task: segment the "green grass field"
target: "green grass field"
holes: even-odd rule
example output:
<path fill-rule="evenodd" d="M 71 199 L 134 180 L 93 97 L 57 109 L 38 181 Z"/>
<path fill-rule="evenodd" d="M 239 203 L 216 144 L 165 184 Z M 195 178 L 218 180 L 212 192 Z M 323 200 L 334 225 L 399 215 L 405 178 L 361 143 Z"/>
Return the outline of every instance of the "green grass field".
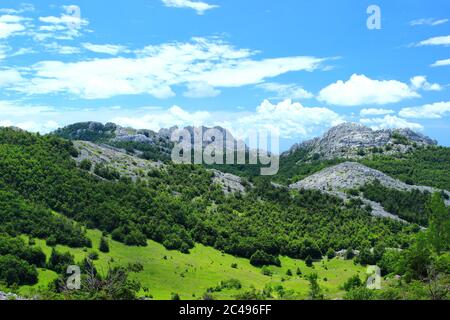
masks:
<path fill-rule="evenodd" d="M 188 254 L 183 254 L 177 251 L 168 251 L 161 245 L 150 240 L 147 247 L 130 247 L 110 239 L 110 252 L 106 254 L 99 252 L 99 260 L 94 262 L 99 272 L 105 273 L 109 265 L 125 265 L 138 262 L 144 266 L 144 271 L 131 274 L 132 279 L 138 280 L 146 290 L 142 290 L 140 296 L 166 300 L 170 299 L 173 293 L 179 294 L 182 299 L 200 299 L 209 287 L 215 287 L 222 281 L 233 279 L 239 280 L 243 287 L 239 290 L 223 290 L 212 294 L 215 299 L 233 299 L 236 295 L 253 289 L 262 290 L 267 286 L 274 288 L 281 285 L 287 294 L 280 297 L 276 289 L 273 294 L 274 298 L 306 299 L 308 295 L 308 283 L 306 276 L 311 273 L 317 273 L 320 279 L 319 283 L 327 299 L 334 299 L 342 297 L 343 293 L 340 287 L 348 278 L 357 273 L 363 280 L 365 276 L 365 268 L 350 261 L 339 259 L 325 260 L 315 263 L 313 268 L 307 267 L 303 261 L 281 257 L 282 267 L 269 267 L 272 276 L 263 275 L 262 270 L 251 265 L 247 259 L 237 258 L 214 249 L 199 244 Z M 88 230 L 88 236 L 92 239 L 93 249 L 74 249 L 62 246 L 56 246 L 57 251 L 73 253 L 77 263 L 82 261 L 91 250 L 97 250 L 102 232 L 94 230 Z M 19 293 L 23 295 L 32 295 L 36 289 L 47 287 L 57 276 L 53 271 L 39 269 L 39 283 L 34 286 L 25 286 L 20 288 Z M 49 258 L 52 249 L 46 245 L 45 241 L 36 239 L 36 245 L 42 248 Z M 300 276 L 296 274 L 297 268 L 303 272 Z M 292 271 L 292 276 L 286 275 L 288 269 Z M 237 268 L 231 268 L 232 264 L 237 264 Z"/>

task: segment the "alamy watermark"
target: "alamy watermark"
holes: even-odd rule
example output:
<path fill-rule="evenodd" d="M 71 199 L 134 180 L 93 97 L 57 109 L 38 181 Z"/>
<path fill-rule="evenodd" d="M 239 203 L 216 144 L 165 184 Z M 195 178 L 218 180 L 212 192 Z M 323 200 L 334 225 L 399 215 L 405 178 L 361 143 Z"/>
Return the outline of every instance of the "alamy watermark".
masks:
<path fill-rule="evenodd" d="M 66 24 L 69 29 L 79 29 L 81 26 L 82 19 L 81 18 L 81 10 L 79 6 L 75 5 L 67 5 L 69 6 L 64 6 L 64 7 L 66 14 L 65 16 L 66 20 Z"/>
<path fill-rule="evenodd" d="M 370 5 L 367 9 L 367 14 L 370 15 L 367 20 L 366 24 L 368 29 L 371 30 L 379 30 L 382 28 L 381 19 L 381 8 L 377 5 Z"/>
<path fill-rule="evenodd" d="M 192 130 L 182 129 L 176 130 L 172 133 L 171 140 L 174 144 L 171 157 L 173 162 L 177 164 L 193 164 L 220 165 L 224 164 L 231 165 L 261 165 L 260 173 L 264 176 L 276 175 L 279 170 L 279 136 L 277 130 L 251 130 L 246 132 L 248 146 L 244 141 L 235 139 L 231 133 L 227 130 L 211 129 L 207 129 L 199 127 Z"/>
<path fill-rule="evenodd" d="M 66 283 L 66 286 L 68 290 L 80 290 L 81 286 L 81 271 L 80 267 L 75 265 L 71 265 L 70 267 L 69 265 L 66 272 L 68 276 Z"/>
<path fill-rule="evenodd" d="M 381 273 L 381 269 L 377 266 L 369 266 L 367 269 L 366 273 L 369 275 L 366 286 L 369 289 L 376 290 L 380 290 L 381 288 L 381 278 L 382 280 Z"/>

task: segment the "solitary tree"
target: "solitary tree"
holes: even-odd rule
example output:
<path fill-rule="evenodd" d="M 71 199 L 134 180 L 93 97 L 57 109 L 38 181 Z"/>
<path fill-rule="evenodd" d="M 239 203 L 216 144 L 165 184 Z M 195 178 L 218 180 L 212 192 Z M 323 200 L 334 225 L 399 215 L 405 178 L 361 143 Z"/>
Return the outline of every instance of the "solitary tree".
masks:
<path fill-rule="evenodd" d="M 100 241 L 99 250 L 104 253 L 108 253 L 110 251 L 109 244 L 106 238 L 104 237 L 102 237 Z"/>

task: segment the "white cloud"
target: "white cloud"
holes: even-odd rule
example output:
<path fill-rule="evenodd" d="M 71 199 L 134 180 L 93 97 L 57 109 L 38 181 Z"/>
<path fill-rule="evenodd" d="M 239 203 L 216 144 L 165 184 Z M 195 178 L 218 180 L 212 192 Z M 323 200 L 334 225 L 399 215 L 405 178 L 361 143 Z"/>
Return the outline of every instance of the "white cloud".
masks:
<path fill-rule="evenodd" d="M 0 101 L 0 115 L 3 117 L 7 116 L 11 118 L 12 117 L 16 118 L 21 117 L 26 117 L 33 116 L 45 113 L 48 114 L 53 114 L 56 112 L 53 108 L 45 106 L 29 106 L 19 102 L 13 101 Z"/>
<path fill-rule="evenodd" d="M 450 102 L 438 102 L 436 103 L 428 104 L 418 107 L 407 108 L 403 108 L 399 113 L 399 115 L 405 118 L 428 119 L 439 119 L 445 116 L 450 115 Z"/>
<path fill-rule="evenodd" d="M 210 113 L 206 111 L 188 112 L 177 106 L 173 106 L 166 111 L 158 113 L 147 114 L 138 118 L 132 117 L 119 117 L 112 119 L 113 122 L 123 126 L 127 126 L 135 128 L 147 129 L 158 131 L 163 128 L 167 128 L 175 126 L 181 127 L 190 126 L 201 126 L 206 124 L 210 121 L 212 117 Z"/>
<path fill-rule="evenodd" d="M 80 53 L 80 48 L 76 47 L 70 46 L 61 45 L 55 42 L 54 42 L 43 45 L 49 51 L 64 55 L 68 55 Z"/>
<path fill-rule="evenodd" d="M 12 85 L 16 85 L 21 83 L 24 80 L 21 75 L 17 70 L 11 69 L 0 69 L 0 88 L 3 87 L 8 87 Z"/>
<path fill-rule="evenodd" d="M 368 109 L 362 109 L 360 112 L 360 116 L 364 117 L 369 116 L 384 115 L 391 114 L 395 113 L 395 111 L 390 109 L 370 108 L 366 108 Z"/>
<path fill-rule="evenodd" d="M 182 8 L 187 8 L 195 10 L 197 14 L 202 15 L 208 10 L 209 10 L 220 7 L 217 5 L 212 5 L 201 1 L 183 0 L 162 0 L 165 6 L 169 7 Z"/>
<path fill-rule="evenodd" d="M 446 66 L 450 65 L 450 59 L 445 59 L 443 60 L 439 60 L 432 64 L 431 67 L 435 67 Z"/>
<path fill-rule="evenodd" d="M 450 20 L 446 19 L 442 19 L 428 18 L 421 18 L 423 19 L 419 19 L 411 21 L 410 24 L 411 26 L 426 25 L 431 26 L 435 26 L 446 23 Z"/>
<path fill-rule="evenodd" d="M 438 91 L 442 90 L 442 86 L 436 83 L 429 83 L 426 76 L 416 76 L 410 79 L 413 88 L 416 90 L 434 91 Z"/>
<path fill-rule="evenodd" d="M 26 28 L 24 23 L 25 19 L 22 17 L 14 15 L 12 15 L 6 14 L 8 15 L 4 15 L 0 16 L 0 39 L 5 39 L 12 36 L 17 34 L 25 30 Z"/>
<path fill-rule="evenodd" d="M 117 45 L 107 44 L 102 45 L 89 43 L 82 43 L 83 47 L 88 50 L 96 53 L 100 53 L 112 55 L 117 55 L 122 52 L 126 52 L 128 51 L 126 47 L 121 45 Z"/>
<path fill-rule="evenodd" d="M 421 97 L 421 96 L 406 84 L 396 80 L 373 80 L 363 75 L 353 74 L 348 81 L 344 81 L 340 80 L 335 83 L 331 84 L 320 91 L 318 98 L 318 100 L 326 102 L 330 104 L 344 106 L 353 106 L 373 104 L 380 105 L 399 102 L 405 99 Z"/>
<path fill-rule="evenodd" d="M 309 99 L 314 97 L 314 95 L 306 90 L 300 86 L 293 84 L 283 84 L 270 82 L 268 83 L 264 83 L 257 86 L 269 92 L 276 93 L 276 96 L 272 98 L 281 99 L 291 99 L 295 100 L 304 99 Z"/>
<path fill-rule="evenodd" d="M 189 126 L 200 126 L 204 125 L 210 127 L 221 126 L 229 130 L 238 137 L 245 138 L 247 130 L 259 130 L 264 129 L 279 132 L 281 138 L 302 138 L 311 137 L 314 133 L 319 131 L 324 127 L 329 127 L 343 122 L 343 119 L 336 113 L 326 108 L 312 107 L 305 107 L 299 103 L 294 103 L 290 100 L 286 100 L 273 105 L 269 100 L 265 100 L 252 112 L 210 112 L 204 111 L 188 112 L 177 106 L 172 107 L 168 111 L 163 110 L 146 115 L 137 117 L 117 117 L 110 120 L 124 126 L 130 126 L 136 128 L 145 128 L 157 131 L 162 128 L 168 128 L 174 126 L 182 127 Z"/>
<path fill-rule="evenodd" d="M 39 30 L 34 33 L 35 40 L 42 41 L 51 38 L 62 40 L 71 40 L 81 35 L 81 31 L 89 24 L 88 20 L 81 17 L 81 12 L 78 6 L 63 6 L 65 13 L 60 14 L 62 15 L 58 17 L 56 16 L 51 16 L 39 17 L 39 21 L 44 24 L 39 27 Z"/>
<path fill-rule="evenodd" d="M 32 4 L 26 3 L 21 3 L 18 9 L 8 8 L 0 8 L 0 13 L 9 14 L 17 14 L 25 12 L 30 12 L 35 10 L 34 6 Z"/>
<path fill-rule="evenodd" d="M 192 98 L 196 98 L 215 97 L 219 95 L 220 95 L 221 91 L 214 88 L 206 83 L 202 82 L 196 82 L 192 83 L 188 83 L 187 85 L 187 89 L 189 89 L 183 94 L 185 97 Z"/>
<path fill-rule="evenodd" d="M 46 106 L 29 105 L 19 101 L 10 101 L 0 100 L 0 126 L 9 127 L 14 126 L 28 131 L 35 132 L 47 133 L 56 129 L 60 126 L 52 119 L 57 113 L 54 108 Z"/>
<path fill-rule="evenodd" d="M 446 46 L 450 45 L 450 35 L 448 36 L 442 36 L 430 38 L 422 41 L 417 44 L 419 46 L 433 46 L 442 45 Z"/>
<path fill-rule="evenodd" d="M 27 131 L 32 132 L 48 133 L 57 129 L 60 127 L 55 121 L 49 121 L 44 123 L 40 123 L 33 121 L 29 121 L 25 122 L 17 123 L 13 126 L 15 126 Z"/>
<path fill-rule="evenodd" d="M 175 96 L 171 86 L 182 85 L 188 85 L 188 92 L 200 83 L 205 88 L 237 87 L 260 83 L 269 78 L 293 71 L 312 71 L 319 68 L 325 59 L 310 57 L 298 56 L 259 60 L 251 59 L 256 53 L 246 49 L 237 49 L 221 40 L 213 39 L 194 38 L 190 43 L 168 43 L 155 46 L 149 46 L 138 52 L 135 58 L 118 57 L 101 59 L 93 59 L 79 62 L 43 61 L 30 67 L 27 76 L 29 83 L 15 87 L 17 91 L 33 94 L 68 93 L 90 99 L 108 98 L 119 95 L 132 94 L 148 94 L 158 98 L 165 98 Z M 209 89 L 209 94 L 218 92 Z"/>
<path fill-rule="evenodd" d="M 315 132 L 319 131 L 324 127 L 330 127 L 344 122 L 341 116 L 329 109 L 320 107 L 305 107 L 300 103 L 288 99 L 273 105 L 270 101 L 265 100 L 257 107 L 256 112 L 245 116 L 236 118 L 236 123 L 231 129 L 238 131 L 243 128 L 265 129 L 278 131 L 281 138 L 304 138 L 309 137 Z"/>
<path fill-rule="evenodd" d="M 0 45 L 0 60 L 5 59 L 7 56 L 7 52 L 11 50 L 11 48 L 9 46 L 5 45 Z"/>
<path fill-rule="evenodd" d="M 408 128 L 414 130 L 422 130 L 424 129 L 422 125 L 418 123 L 413 123 L 401 118 L 395 116 L 387 115 L 383 118 L 366 118 L 360 119 L 360 122 L 365 125 L 370 127 L 375 130 L 386 129 L 397 129 Z"/>

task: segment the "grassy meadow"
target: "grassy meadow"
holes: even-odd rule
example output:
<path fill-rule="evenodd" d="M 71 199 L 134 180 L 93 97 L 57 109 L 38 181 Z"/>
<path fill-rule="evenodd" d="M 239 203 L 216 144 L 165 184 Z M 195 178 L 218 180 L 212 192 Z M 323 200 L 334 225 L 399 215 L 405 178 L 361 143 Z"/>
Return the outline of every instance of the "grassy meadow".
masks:
<path fill-rule="evenodd" d="M 259 291 L 271 287 L 273 298 L 296 299 L 306 299 L 308 295 L 308 284 L 307 275 L 317 273 L 319 277 L 319 283 L 326 297 L 330 299 L 336 299 L 342 297 L 343 291 L 340 287 L 348 278 L 357 273 L 363 280 L 365 276 L 365 268 L 351 261 L 335 258 L 314 263 L 314 267 L 307 267 L 304 261 L 281 257 L 282 267 L 269 267 L 265 268 L 267 275 L 263 274 L 262 269 L 252 266 L 247 259 L 237 258 L 212 248 L 197 244 L 190 254 L 183 254 L 177 251 L 169 251 L 156 242 L 148 241 L 148 247 L 131 247 L 109 239 L 110 247 L 110 252 L 106 254 L 98 251 L 101 232 L 96 230 L 88 230 L 88 235 L 94 245 L 92 249 L 74 249 L 59 245 L 55 248 L 61 252 L 69 252 L 75 256 L 75 260 L 78 264 L 93 250 L 97 251 L 100 258 L 94 262 L 99 272 L 105 273 L 110 265 L 121 265 L 125 266 L 131 263 L 140 263 L 145 269 L 141 272 L 131 274 L 132 279 L 138 280 L 143 288 L 139 294 L 143 297 L 161 300 L 171 299 L 172 294 L 176 293 L 183 299 L 200 299 L 209 288 L 218 286 L 220 282 L 232 279 L 238 279 L 242 285 L 241 289 L 225 289 L 211 294 L 216 299 L 233 299 L 239 294 L 255 289 Z M 23 295 L 32 295 L 40 289 L 44 288 L 57 277 L 56 273 L 43 269 L 39 269 L 39 283 L 33 286 L 24 286 L 19 289 L 19 293 Z M 43 240 L 35 239 L 35 245 L 43 249 L 44 253 L 49 257 L 52 249 Z"/>

